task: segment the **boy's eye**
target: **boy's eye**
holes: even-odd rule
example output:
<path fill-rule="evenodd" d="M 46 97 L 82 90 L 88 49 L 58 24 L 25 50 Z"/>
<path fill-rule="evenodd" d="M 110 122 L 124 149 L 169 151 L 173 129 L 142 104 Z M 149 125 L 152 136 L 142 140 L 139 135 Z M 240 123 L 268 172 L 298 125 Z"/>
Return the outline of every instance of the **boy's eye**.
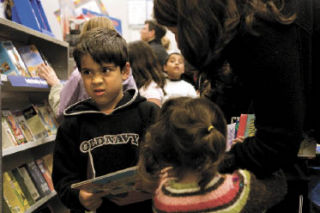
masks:
<path fill-rule="evenodd" d="M 109 67 L 103 67 L 102 69 L 102 73 L 105 74 L 109 73 L 111 70 Z"/>
<path fill-rule="evenodd" d="M 82 74 L 85 75 L 90 75 L 92 73 L 88 70 L 82 70 Z"/>

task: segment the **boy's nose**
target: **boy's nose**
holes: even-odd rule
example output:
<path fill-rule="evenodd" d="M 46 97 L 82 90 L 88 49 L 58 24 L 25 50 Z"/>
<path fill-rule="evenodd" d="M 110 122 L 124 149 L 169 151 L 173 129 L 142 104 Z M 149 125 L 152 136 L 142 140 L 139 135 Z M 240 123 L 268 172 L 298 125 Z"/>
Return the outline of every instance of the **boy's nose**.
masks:
<path fill-rule="evenodd" d="M 103 77 L 101 73 L 95 73 L 92 77 L 92 82 L 95 83 L 101 83 L 103 81 Z"/>

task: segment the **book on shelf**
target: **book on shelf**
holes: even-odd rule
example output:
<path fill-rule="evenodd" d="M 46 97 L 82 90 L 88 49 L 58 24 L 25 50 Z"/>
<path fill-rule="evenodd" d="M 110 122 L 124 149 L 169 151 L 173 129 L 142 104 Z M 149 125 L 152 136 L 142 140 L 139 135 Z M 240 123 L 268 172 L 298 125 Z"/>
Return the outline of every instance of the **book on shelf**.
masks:
<path fill-rule="evenodd" d="M 14 114 L 15 119 L 23 133 L 27 141 L 29 142 L 34 140 L 34 137 L 31 130 L 28 125 L 26 120 L 21 110 L 14 110 L 16 111 L 12 111 L 13 116 Z"/>
<path fill-rule="evenodd" d="M 15 117 L 11 112 L 10 110 L 2 110 L 2 115 L 6 120 L 9 127 L 10 128 L 13 135 L 18 145 L 23 144 L 28 142 L 25 137 L 18 123 L 15 118 Z"/>
<path fill-rule="evenodd" d="M 137 175 L 137 167 L 133 166 L 125 169 L 120 170 L 97 177 L 76 183 L 72 184 L 71 188 L 75 189 L 84 190 L 95 193 L 101 192 L 105 191 L 106 192 L 110 192 L 105 196 L 109 199 L 119 205 L 127 205 L 132 203 L 141 202 L 146 200 L 151 199 L 151 194 L 142 190 L 136 189 L 137 178 L 136 173 Z"/>
<path fill-rule="evenodd" d="M 245 133 L 247 122 L 247 114 L 241 114 L 240 116 L 239 123 L 237 131 L 237 133 L 236 137 L 240 137 L 245 135 Z"/>
<path fill-rule="evenodd" d="M 49 136 L 45 126 L 42 121 L 41 118 L 38 113 L 34 106 L 35 105 L 32 105 L 22 110 L 22 112 L 29 127 L 35 139 L 41 139 Z"/>
<path fill-rule="evenodd" d="M 57 132 L 57 123 L 53 114 L 52 112 L 51 114 L 51 109 L 49 105 L 45 103 L 41 104 L 34 105 L 40 117 L 42 122 L 44 125 L 48 133 L 48 135 L 55 135 Z"/>
<path fill-rule="evenodd" d="M 8 173 L 4 171 L 3 176 L 3 197 L 7 204 L 10 210 L 10 212 L 23 212 L 25 208 L 18 198 L 15 191 L 14 186 L 12 185 L 10 177 Z"/>
<path fill-rule="evenodd" d="M 13 43 L 10 41 L 0 41 L 0 72 L 1 74 L 10 75 L 22 76 L 27 77 L 31 77 L 31 76 L 20 55 Z"/>
<path fill-rule="evenodd" d="M 32 161 L 28 163 L 27 162 L 26 166 L 29 173 L 39 192 L 41 197 L 43 197 L 51 193 L 51 191 L 39 168 L 35 162 L 33 161 Z"/>
<path fill-rule="evenodd" d="M 11 211 L 6 201 L 7 200 L 2 199 L 3 207 L 3 213 L 11 213 Z"/>
<path fill-rule="evenodd" d="M 31 193 L 27 187 L 26 183 L 25 183 L 24 179 L 18 169 L 19 168 L 14 168 L 16 169 L 11 170 L 11 172 L 13 176 L 17 182 L 21 189 L 23 193 L 24 194 L 27 201 L 30 206 L 34 204 L 35 202 L 35 201 L 32 196 Z"/>
<path fill-rule="evenodd" d="M 247 120 L 246 125 L 245 132 L 244 136 L 246 137 L 250 137 L 254 136 L 256 131 L 255 124 L 255 114 L 247 114 Z"/>
<path fill-rule="evenodd" d="M 38 201 L 41 197 L 38 190 L 29 173 L 26 167 L 26 165 L 22 165 L 22 166 L 16 168 L 17 171 L 23 179 L 24 182 L 34 201 Z"/>
<path fill-rule="evenodd" d="M 53 182 L 51 176 L 51 174 L 49 170 L 46 166 L 43 159 L 40 158 L 35 161 L 41 172 L 48 185 L 50 190 L 53 191 L 54 191 L 54 187 Z"/>
<path fill-rule="evenodd" d="M 37 70 L 37 68 L 39 65 L 46 64 L 41 55 L 39 51 L 35 45 L 31 44 L 29 45 L 27 45 L 19 47 L 18 50 L 29 72 L 32 77 L 39 77 Z"/>
<path fill-rule="evenodd" d="M 45 165 L 48 169 L 50 173 L 51 174 L 52 174 L 53 164 L 53 154 L 51 153 L 49 154 L 48 154 L 42 157 L 42 161 L 43 160 Z"/>
<path fill-rule="evenodd" d="M 21 189 L 17 182 L 13 177 L 12 173 L 9 171 L 7 171 L 3 173 L 3 189 L 4 199 L 6 200 L 9 207 L 12 212 L 23 212 L 29 208 L 30 206 Z"/>
<path fill-rule="evenodd" d="M 2 128 L 2 149 L 5 149 L 11 147 L 17 146 L 18 144 L 8 124 L 5 118 L 3 117 L 1 118 Z"/>

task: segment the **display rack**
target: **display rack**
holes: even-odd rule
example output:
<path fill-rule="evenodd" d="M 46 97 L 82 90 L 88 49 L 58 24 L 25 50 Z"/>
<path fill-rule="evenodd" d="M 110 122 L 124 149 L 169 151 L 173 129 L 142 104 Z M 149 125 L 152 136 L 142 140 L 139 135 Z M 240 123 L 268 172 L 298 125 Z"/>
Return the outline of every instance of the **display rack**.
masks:
<path fill-rule="evenodd" d="M 58 77 L 63 80 L 67 79 L 68 73 L 68 55 L 69 47 L 67 42 L 61 41 L 42 33 L 24 26 L 8 20 L 0 18 L 0 40 L 11 40 L 15 46 L 34 44 L 42 52 L 44 56 L 56 72 Z M 0 203 L 0 212 L 3 212 L 3 185 L 2 176 L 3 172 L 10 170 L 28 162 L 35 160 L 52 152 L 54 143 L 55 136 L 51 136 L 40 141 L 34 141 L 15 147 L 11 147 L 4 150 L 0 149 L 0 165 L 1 169 L 0 176 L 0 192 L 1 196 Z M 22 108 L 30 104 L 36 104 L 47 99 L 50 91 L 48 86 L 41 88 L 30 85 L 20 86 L 13 86 L 7 76 L 1 76 L 0 91 L 0 109 L 13 108 Z M 52 193 L 36 202 L 27 212 L 34 212 L 44 204 L 51 201 L 56 196 L 56 192 L 52 192 Z M 0 138 L 0 145 L 2 148 L 2 138 Z M 2 134 L 1 129 L 0 132 Z"/>

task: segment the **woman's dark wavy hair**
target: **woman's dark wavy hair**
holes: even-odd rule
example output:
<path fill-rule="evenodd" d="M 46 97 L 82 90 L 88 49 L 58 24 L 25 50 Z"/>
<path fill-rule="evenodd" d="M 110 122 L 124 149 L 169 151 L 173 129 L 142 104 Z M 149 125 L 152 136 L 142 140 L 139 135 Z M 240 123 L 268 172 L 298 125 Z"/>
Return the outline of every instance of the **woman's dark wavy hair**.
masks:
<path fill-rule="evenodd" d="M 204 98 L 199 98 L 179 97 L 181 98 L 170 99 L 164 103 L 161 109 L 161 113 L 157 122 L 148 128 L 143 145 L 141 146 L 141 150 L 139 164 L 139 169 L 141 176 L 148 180 L 157 180 L 159 174 L 162 168 L 171 167 L 175 177 L 179 179 L 183 177 L 183 173 L 186 169 L 200 173 L 200 178 L 198 184 L 203 190 L 217 172 L 218 165 L 222 159 L 224 155 L 226 147 L 226 139 L 227 129 L 225 120 L 222 112 L 218 106 L 212 102 Z M 208 132 L 208 127 L 212 125 L 215 127 Z"/>
<path fill-rule="evenodd" d="M 253 27 L 257 19 L 262 19 L 277 22 L 284 24 L 291 24 L 294 20 L 296 15 L 284 15 L 283 11 L 284 5 L 283 0 L 154 0 L 154 14 L 155 18 L 159 24 L 169 27 L 178 27 L 178 46 L 188 62 L 201 71 L 206 69 L 211 62 L 218 57 L 223 48 L 233 39 L 240 24 L 245 29 L 252 34 L 258 34 Z"/>
<path fill-rule="evenodd" d="M 152 80 L 164 91 L 165 79 L 161 66 L 156 57 L 152 49 L 149 44 L 143 41 L 135 41 L 128 44 L 129 60 L 132 69 L 132 73 L 138 88 L 146 87 L 150 84 Z"/>

